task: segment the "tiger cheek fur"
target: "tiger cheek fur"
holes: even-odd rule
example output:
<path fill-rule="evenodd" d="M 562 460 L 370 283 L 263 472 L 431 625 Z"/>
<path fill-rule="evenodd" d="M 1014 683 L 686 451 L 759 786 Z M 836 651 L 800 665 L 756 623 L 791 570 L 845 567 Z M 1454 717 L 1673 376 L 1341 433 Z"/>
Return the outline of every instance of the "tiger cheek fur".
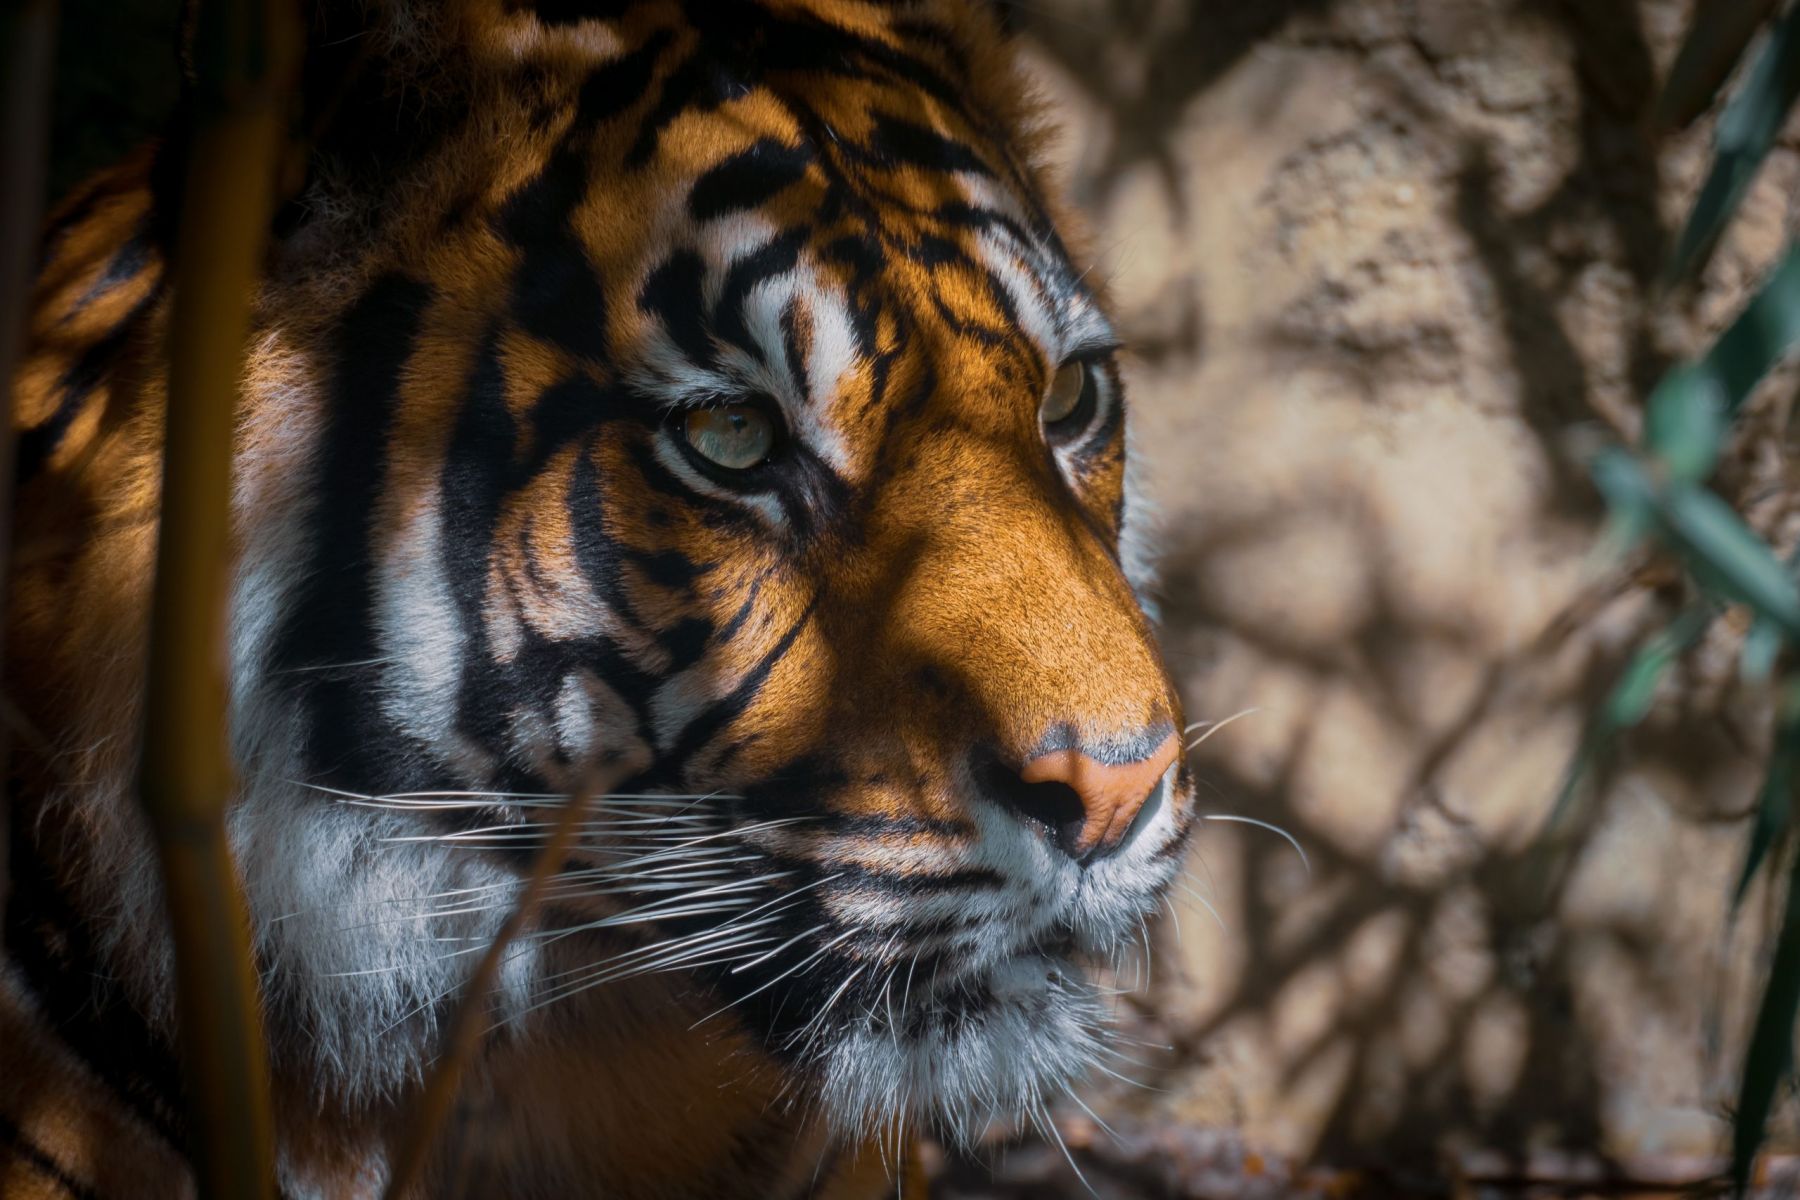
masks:
<path fill-rule="evenodd" d="M 340 117 L 280 235 L 257 306 L 237 455 L 231 726 L 243 782 L 232 831 L 256 924 L 283 1115 L 283 1172 L 299 1192 L 380 1176 L 387 1138 L 412 1097 L 471 953 L 498 928 L 559 794 L 607 781 L 544 912 L 508 962 L 449 1174 L 475 1162 L 511 1194 L 760 1196 L 804 1193 L 816 1173 L 862 1195 L 872 1142 L 892 1148 L 921 1126 L 968 1138 L 990 1118 L 1032 1117 L 1108 1051 L 1091 964 L 1132 941 L 1175 873 L 1193 818 L 1178 706 L 1142 603 L 1142 504 L 1128 483 L 1125 404 L 1110 323 L 1065 247 L 1032 163 L 1034 117 L 992 18 L 964 3 L 454 4 L 441 8 L 369 4 L 376 48 L 357 85 L 369 118 Z M 163 383 L 152 362 L 165 304 L 150 195 L 141 165 L 101 179 L 53 224 L 18 414 L 27 451 L 9 652 L 26 666 L 21 704 L 48 741 L 21 802 L 25 843 L 98 936 L 96 954 L 155 1042 L 173 1026 L 158 890 L 130 799 L 135 686 L 107 665 L 139 652 Z M 726 429 L 769 434 L 765 455 L 726 466 L 691 431 L 715 409 Z M 341 44 L 343 11 L 322 4 L 319 45 Z"/>

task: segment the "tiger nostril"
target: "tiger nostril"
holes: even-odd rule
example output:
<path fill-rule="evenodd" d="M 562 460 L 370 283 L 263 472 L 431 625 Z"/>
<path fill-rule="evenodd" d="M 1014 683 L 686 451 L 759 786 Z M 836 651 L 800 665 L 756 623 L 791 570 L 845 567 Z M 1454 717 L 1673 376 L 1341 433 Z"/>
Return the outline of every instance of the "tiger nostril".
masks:
<path fill-rule="evenodd" d="M 1055 827 L 1057 845 L 1083 865 L 1120 850 L 1148 822 L 1138 819 L 1160 803 L 1159 793 L 1176 760 L 1180 743 L 1171 728 L 1146 753 L 1140 750 L 1122 762 L 1119 755 L 1072 746 L 1042 752 L 1029 759 L 1017 775 L 1024 789 L 1062 788 L 1074 797 L 1081 822 L 1072 829 L 1067 819 Z"/>
<path fill-rule="evenodd" d="M 997 759 L 989 759 L 977 771 L 983 792 L 1027 820 L 1044 828 L 1058 847 L 1072 858 L 1080 858 L 1080 840 L 1088 821 L 1088 814 L 1080 793 L 1070 784 L 1057 781 L 1029 782 Z"/>

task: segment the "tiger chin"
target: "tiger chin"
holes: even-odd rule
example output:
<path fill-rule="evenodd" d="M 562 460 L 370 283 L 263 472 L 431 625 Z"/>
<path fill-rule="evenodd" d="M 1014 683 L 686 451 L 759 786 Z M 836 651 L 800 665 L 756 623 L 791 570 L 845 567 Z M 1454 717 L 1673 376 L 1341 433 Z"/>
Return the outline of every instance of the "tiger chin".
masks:
<path fill-rule="evenodd" d="M 1112 1051 L 1097 966 L 1134 944 L 1177 870 L 1194 818 L 1179 702 L 1156 648 L 1116 335 L 1037 166 L 1042 127 L 995 14 L 967 3 L 318 0 L 297 127 L 317 132 L 301 188 L 274 219 L 242 387 L 234 465 L 229 727 L 240 780 L 229 828 L 251 915 L 276 1094 L 282 1187 L 288 1195 L 374 1196 L 473 958 L 498 932 L 563 805 L 584 798 L 578 840 L 503 966 L 485 1039 L 421 1195 L 882 1196 L 918 1130 L 968 1140 L 992 1121 L 1032 1120 Z M 19 440 L 18 554 L 9 587 L 8 698 L 18 711 L 10 901 L 0 983 L 0 1113 L 21 1135 L 0 1147 L 1 1182 L 52 1169 L 90 1195 L 184 1195 L 191 1186 L 174 1060 L 174 992 L 158 879 L 132 791 L 165 393 L 166 259 L 179 148 L 139 154 L 70 197 L 49 222 L 14 418 Z"/>

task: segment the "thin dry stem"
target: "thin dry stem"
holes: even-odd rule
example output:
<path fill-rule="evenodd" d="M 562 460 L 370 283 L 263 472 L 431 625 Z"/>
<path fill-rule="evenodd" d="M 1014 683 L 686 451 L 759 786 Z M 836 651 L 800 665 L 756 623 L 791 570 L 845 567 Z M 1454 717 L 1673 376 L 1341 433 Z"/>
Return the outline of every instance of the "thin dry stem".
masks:
<path fill-rule="evenodd" d="M 490 1024 L 485 1019 L 488 999 L 508 947 L 536 915 L 551 880 L 556 876 L 582 829 L 583 818 L 594 796 L 609 787 L 592 778 L 567 799 L 551 830 L 550 837 L 536 857 L 515 905 L 468 979 L 445 1031 L 432 1074 L 415 1105 L 391 1164 L 384 1200 L 396 1200 L 407 1195 L 421 1176 L 438 1133 L 453 1104 L 466 1069 Z"/>

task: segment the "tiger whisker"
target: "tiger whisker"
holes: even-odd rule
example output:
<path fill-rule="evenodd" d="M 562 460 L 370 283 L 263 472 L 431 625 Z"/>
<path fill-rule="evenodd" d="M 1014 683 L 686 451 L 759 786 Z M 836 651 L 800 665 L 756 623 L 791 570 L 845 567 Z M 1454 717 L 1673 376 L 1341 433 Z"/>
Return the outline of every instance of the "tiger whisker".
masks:
<path fill-rule="evenodd" d="M 354 926 L 346 927 L 345 932 L 404 922 L 472 913 L 510 910 L 512 903 L 510 899 L 502 903 L 461 910 L 417 914 Z M 443 961 L 478 951 L 488 944 L 490 937 L 487 933 L 475 934 L 449 934 L 433 935 L 431 941 L 445 944 L 468 943 L 464 948 L 432 957 L 431 961 Z M 585 923 L 577 927 L 561 929 L 542 929 L 523 931 L 516 936 L 522 947 L 526 943 L 543 944 L 597 927 L 594 923 Z M 328 973 L 323 977 L 334 978 L 362 977 L 409 969 L 411 963 L 393 963 L 370 968 Z M 623 916 L 635 916 L 637 920 L 666 919 L 660 915 L 638 916 L 646 910 L 633 909 Z M 736 905 L 720 905 L 694 912 L 725 911 Z M 630 924 L 634 921 L 618 921 L 617 924 Z"/>
<path fill-rule="evenodd" d="M 763 886 L 766 880 L 786 877 L 791 871 L 774 875 L 714 885 L 694 891 L 581 923 L 561 932 L 573 933 L 591 929 L 612 928 L 651 920 L 668 919 L 675 915 L 702 915 L 716 909 L 718 905 L 693 906 L 695 901 L 714 896 L 732 897 L 722 902 L 725 907 L 734 907 L 748 902 L 749 897 L 736 897 L 734 893 Z"/>
<path fill-rule="evenodd" d="M 1190 752 L 1222 729 L 1243 717 L 1259 712 L 1260 708 L 1250 707 L 1216 721 L 1202 721 L 1191 724 L 1182 731 L 1184 735 L 1192 732 L 1197 729 L 1205 729 L 1204 733 L 1185 746 L 1185 750 Z"/>
<path fill-rule="evenodd" d="M 1206 877 L 1206 885 L 1216 894 L 1218 890 L 1218 881 L 1203 853 L 1198 853 L 1194 855 Z"/>
<path fill-rule="evenodd" d="M 584 978 L 576 983 L 563 985 L 507 1019 L 519 1019 L 555 1000 L 601 984 L 666 969 L 653 954 L 659 950 L 668 953 L 678 945 L 698 952 L 703 938 L 709 943 L 702 948 L 707 952 L 720 952 L 762 942 L 767 937 L 743 938 L 749 929 L 722 927 L 682 939 L 673 939 L 635 950 L 592 964 L 548 977 L 554 979 L 585 972 Z M 733 934 L 731 939 L 723 937 L 727 933 Z"/>
<path fill-rule="evenodd" d="M 566 802 L 568 794 L 564 792 L 523 792 L 473 789 L 435 789 L 388 793 L 361 793 L 327 785 L 288 779 L 289 784 L 350 799 L 387 802 L 403 804 L 415 801 L 433 801 L 446 799 L 499 800 Z M 616 800 L 641 800 L 661 803 L 713 799 L 743 799 L 737 794 L 716 791 L 702 793 L 609 792 L 595 797 L 600 802 Z"/>
<path fill-rule="evenodd" d="M 602 819 L 588 819 L 576 823 L 576 829 L 609 831 L 637 839 L 684 836 L 677 832 L 669 832 L 669 826 L 677 823 L 688 828 L 705 830 L 710 822 L 700 817 L 657 817 L 622 816 Z M 392 835 L 378 839 L 383 842 L 433 841 L 448 842 L 485 838 L 503 838 L 513 840 L 529 837 L 544 838 L 544 832 L 555 828 L 559 823 L 546 821 L 500 823 L 475 828 L 423 835 Z"/>
<path fill-rule="evenodd" d="M 550 978 L 567 981 L 543 993 L 550 998 L 600 984 L 657 972 L 682 963 L 697 965 L 700 958 L 710 962 L 725 961 L 719 957 L 728 951 L 760 947 L 774 938 L 773 934 L 740 930 L 726 932 L 712 931 L 705 935 L 669 940 L 631 953 L 561 973 Z"/>
<path fill-rule="evenodd" d="M 870 964 L 866 962 L 859 965 L 844 978 L 836 989 L 814 1017 L 788 1041 L 789 1046 L 799 1042 L 809 1050 L 816 1032 L 822 1032 L 826 1018 L 851 985 Z"/>
<path fill-rule="evenodd" d="M 588 868 L 564 872 L 550 886 L 545 899 L 566 900 L 611 894 L 682 889 L 701 879 L 738 874 L 729 869 L 731 865 L 764 860 L 762 855 L 727 856 L 729 847 L 716 847 L 686 859 L 648 868 L 644 865 L 676 857 L 668 851 L 640 856 L 629 865 Z M 419 896 L 390 898 L 381 902 L 389 905 L 451 900 L 451 906 L 433 905 L 420 911 L 346 927 L 343 931 L 421 920 L 434 920 L 479 913 L 505 906 L 501 903 L 471 904 L 466 901 L 485 896 L 510 895 L 517 887 L 516 881 L 508 880 Z M 302 914 L 296 911 L 276 918 L 282 921 Z M 612 887 L 595 885 L 622 880 Z"/>
<path fill-rule="evenodd" d="M 1229 935 L 1229 929 L 1215 906 L 1200 892 L 1185 880 L 1177 879 L 1174 884 L 1180 888 L 1190 897 L 1206 909 L 1220 927 L 1221 931 Z"/>
<path fill-rule="evenodd" d="M 541 996 L 506 1020 L 495 1023 L 490 1029 L 498 1028 L 510 1021 L 516 1021 L 552 1004 L 597 987 L 625 979 L 653 974 L 680 966 L 695 968 L 734 960 L 730 958 L 704 958 L 706 954 L 741 948 L 746 944 L 759 944 L 763 939 L 749 939 L 748 943 L 735 943 L 725 946 L 705 947 L 689 955 L 673 956 L 662 962 L 635 963 L 625 968 L 596 972 L 579 980 L 568 983 Z M 689 961 L 700 957 L 703 961 Z"/>
<path fill-rule="evenodd" d="M 1127 1076 L 1106 1066 L 1103 1062 L 1096 1060 L 1090 1064 L 1091 1069 L 1097 1070 L 1125 1084 L 1158 1094 L 1167 1094 L 1167 1089 L 1162 1089 Z"/>
<path fill-rule="evenodd" d="M 276 669 L 272 674 L 289 674 L 319 672 L 345 669 L 365 666 L 384 665 L 398 661 L 394 656 L 384 656 L 341 662 L 313 664 L 307 664 Z"/>
<path fill-rule="evenodd" d="M 1198 814 L 1202 820 L 1238 823 L 1254 826 L 1274 833 L 1286 840 L 1298 855 L 1309 877 L 1313 872 L 1307 855 L 1298 839 L 1284 828 L 1266 821 L 1251 817 L 1232 814 Z"/>
<path fill-rule="evenodd" d="M 920 956 L 920 952 L 916 950 L 911 957 L 904 986 L 901 1004 L 902 1011 L 907 1010 L 910 1000 L 910 992 L 914 975 Z"/>
<path fill-rule="evenodd" d="M 765 905 L 787 900 L 796 899 L 805 893 L 841 878 L 842 873 L 840 872 L 814 881 L 801 887 L 793 889 L 770 901 L 765 902 Z M 787 905 L 783 905 L 784 910 Z M 754 912 L 759 910 L 750 910 Z"/>
<path fill-rule="evenodd" d="M 742 906 L 749 898 L 739 898 L 731 901 L 689 910 L 673 910 L 676 916 L 700 916 L 723 912 L 733 914 L 728 920 L 695 933 L 681 936 L 696 937 L 734 932 L 744 927 Z M 547 945 L 594 930 L 598 925 L 593 922 L 586 922 L 571 926 L 537 931 L 534 936 L 540 944 Z M 630 925 L 672 919 L 663 912 L 650 913 L 643 910 L 630 910 L 631 920 L 616 921 L 608 928 L 618 928 Z M 759 926 L 765 922 L 754 922 Z"/>
<path fill-rule="evenodd" d="M 745 926 L 727 926 L 667 939 L 613 955 L 601 960 L 542 976 L 538 982 L 547 983 L 579 976 L 583 978 L 660 958 L 671 953 L 684 953 L 697 947 L 718 943 L 736 944 L 752 931 L 766 926 L 774 917 Z M 759 942 L 768 940 L 771 935 L 762 935 L 755 939 Z"/>
<path fill-rule="evenodd" d="M 508 827 L 496 826 L 491 834 L 486 831 L 456 831 L 445 833 L 410 835 L 392 835 L 378 840 L 386 843 L 433 843 L 454 845 L 461 839 L 478 834 L 495 837 L 500 833 L 513 831 Z M 691 845 L 700 844 L 728 837 L 736 837 L 798 823 L 806 818 L 785 818 L 717 831 L 710 834 L 680 840 L 679 845 Z"/>
<path fill-rule="evenodd" d="M 506 896 L 491 903 L 472 904 L 461 903 L 451 907 L 434 907 L 415 912 L 338 927 L 337 932 L 344 933 L 418 921 L 444 919 L 506 909 L 513 903 L 512 894 L 517 885 L 508 883 L 494 886 L 491 890 L 504 892 Z M 685 881 L 636 885 L 624 884 L 611 888 L 600 888 L 587 885 L 571 886 L 566 880 L 553 885 L 545 894 L 545 900 L 565 900 L 612 894 L 630 894 L 634 892 L 681 889 Z M 706 872 L 708 877 L 729 872 Z"/>
<path fill-rule="evenodd" d="M 377 901 L 352 901 L 291 911 L 274 917 L 273 922 L 285 921 L 295 917 L 350 907 L 364 907 L 371 903 L 385 905 L 412 904 L 445 899 L 514 891 L 518 885 L 516 880 L 508 879 L 461 888 L 446 889 L 438 892 L 383 898 Z M 558 884 L 581 878 L 630 878 L 631 872 L 619 866 L 602 866 L 565 871 L 558 874 Z M 694 862 L 713 864 L 724 860 L 696 856 Z M 650 856 L 637 856 L 632 862 L 641 862 Z M 717 852 L 724 853 L 730 848 L 720 847 Z"/>
<path fill-rule="evenodd" d="M 800 941 L 829 927 L 830 922 L 823 922 L 790 938 L 768 951 L 747 962 L 733 968 L 731 974 L 737 974 L 750 969 L 775 956 Z"/>
<path fill-rule="evenodd" d="M 558 792 L 539 793 L 467 790 L 435 790 L 381 794 L 360 793 L 317 783 L 291 779 L 283 781 L 291 786 L 322 793 L 364 806 L 402 808 L 458 808 L 496 806 L 494 802 L 510 802 L 522 807 L 544 807 L 567 802 L 569 794 Z M 595 796 L 598 804 L 621 801 L 667 805 L 683 802 L 697 802 L 716 799 L 736 801 L 744 799 L 741 795 L 723 792 L 697 793 L 643 793 L 619 792 Z M 451 800 L 463 802 L 455 804 L 438 803 Z"/>
<path fill-rule="evenodd" d="M 691 884 L 723 876 L 732 879 L 742 874 L 728 865 L 717 865 L 707 862 L 694 864 L 678 864 L 642 874 L 608 873 L 567 880 L 559 894 L 573 898 L 582 896 L 661 892 L 681 889 Z M 759 857 L 738 861 L 763 862 Z"/>
<path fill-rule="evenodd" d="M 712 1018 L 778 984 L 816 960 L 840 943 L 861 931 L 860 927 L 852 927 L 820 947 L 792 967 L 743 996 L 733 1000 L 694 1022 L 690 1029 L 695 1028 Z"/>
<path fill-rule="evenodd" d="M 1138 927 L 1144 951 L 1142 966 L 1141 986 L 1133 989 L 1138 990 L 1146 989 L 1152 985 L 1153 953 L 1146 917 L 1140 913 L 1137 918 Z"/>
<path fill-rule="evenodd" d="M 1084 1188 L 1096 1200 L 1100 1200 L 1099 1195 L 1080 1168 L 1042 1100 L 1037 1099 L 1028 1106 L 1028 1114 L 1033 1123 L 1047 1139 L 1053 1141 Z"/>
<path fill-rule="evenodd" d="M 1122 1140 L 1117 1132 L 1086 1103 L 1080 1097 L 1078 1093 L 1071 1091 L 1068 1096 L 1116 1143 L 1122 1143 Z"/>
<path fill-rule="evenodd" d="M 604 918 L 569 927 L 520 931 L 520 945 L 509 952 L 508 960 L 526 952 L 529 947 L 545 945 L 582 932 L 604 927 L 612 927 L 736 910 L 749 901 L 750 897 L 737 897 L 715 904 L 694 906 L 693 901 L 708 896 L 764 886 L 767 881 L 786 877 L 791 871 L 687 891 L 676 898 L 661 900 Z M 375 925 L 411 920 L 424 920 L 511 908 L 510 898 L 503 902 L 454 910 L 438 910 L 369 923 Z M 470 946 L 436 957 L 442 960 L 478 951 L 487 944 L 487 935 L 447 935 L 433 939 L 444 942 L 468 941 Z M 335 974 L 343 976 L 372 975 L 401 969 L 402 963 Z M 738 918 L 711 932 L 729 930 L 743 918 L 741 913 Z M 570 898 L 567 891 L 546 896 L 546 900 Z M 593 894 L 589 891 L 577 891 L 575 895 Z"/>

